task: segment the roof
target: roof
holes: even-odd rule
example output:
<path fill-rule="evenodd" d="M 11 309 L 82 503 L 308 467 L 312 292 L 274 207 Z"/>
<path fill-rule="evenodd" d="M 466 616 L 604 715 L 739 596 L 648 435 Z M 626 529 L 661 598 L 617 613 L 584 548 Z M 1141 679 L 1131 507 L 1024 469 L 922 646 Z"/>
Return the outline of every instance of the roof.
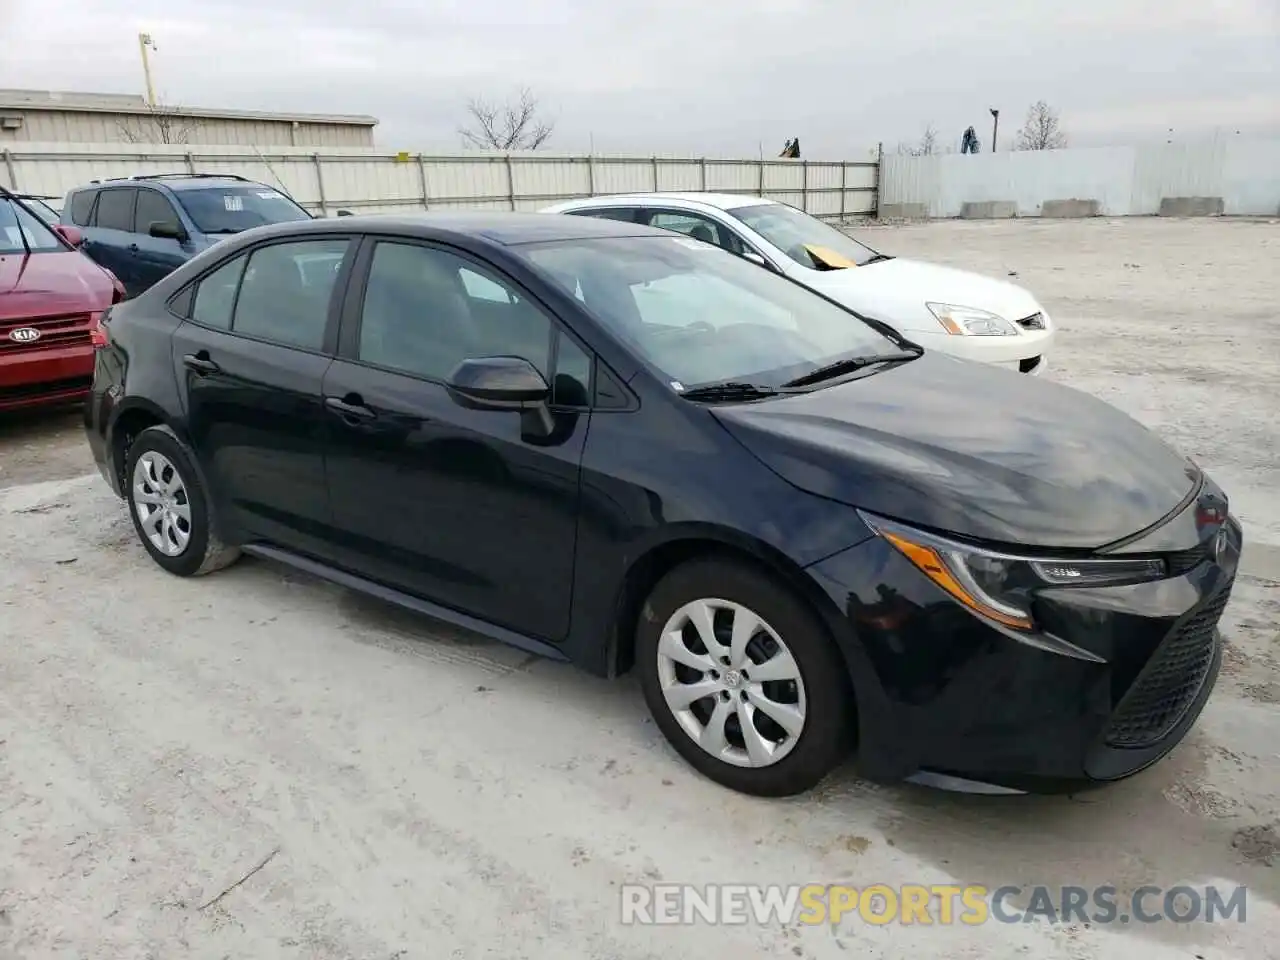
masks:
<path fill-rule="evenodd" d="M 145 175 L 94 179 L 76 190 L 96 188 L 144 185 L 163 186 L 175 191 L 224 188 L 230 185 L 239 184 L 248 188 L 266 188 L 274 190 L 277 188 L 238 175 L 213 173 L 205 174 L 174 173 L 170 174 Z"/>
<path fill-rule="evenodd" d="M 546 208 L 550 212 L 602 205 L 625 205 L 632 204 L 648 206 L 667 201 L 701 204 L 725 210 L 755 204 L 770 204 L 778 202 L 754 195 L 742 194 L 687 192 L 658 192 L 650 193 L 598 196 L 565 202 Z"/>
<path fill-rule="evenodd" d="M 670 237 L 672 233 L 657 228 L 611 220 L 537 213 L 475 211 L 471 212 L 425 213 L 410 215 L 361 215 L 339 218 L 320 218 L 309 221 L 295 221 L 262 229 L 284 233 L 311 232 L 353 231 L 421 236 L 448 234 L 478 237 L 503 246 L 594 238 L 652 236 Z"/>
<path fill-rule="evenodd" d="M 46 91 L 15 89 L 0 89 L 0 110 L 28 110 L 102 113 L 150 116 L 154 109 L 142 96 L 78 92 Z M 170 115 L 209 119 L 266 121 L 337 125 L 376 126 L 379 121 L 375 117 L 364 115 L 285 113 L 215 109 L 182 105 L 168 105 L 163 108 Z"/>

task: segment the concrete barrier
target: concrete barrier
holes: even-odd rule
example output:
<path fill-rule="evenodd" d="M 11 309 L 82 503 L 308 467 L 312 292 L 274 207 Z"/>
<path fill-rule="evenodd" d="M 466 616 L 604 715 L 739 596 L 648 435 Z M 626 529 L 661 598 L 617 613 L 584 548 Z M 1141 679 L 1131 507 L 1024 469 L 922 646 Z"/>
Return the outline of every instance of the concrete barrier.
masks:
<path fill-rule="evenodd" d="M 907 203 L 893 203 L 881 205 L 876 213 L 879 219 L 929 219 L 929 208 L 927 203 L 919 203 L 909 202 Z"/>
<path fill-rule="evenodd" d="M 1046 200 L 1042 205 L 1040 217 L 1049 218 L 1079 218 L 1096 217 L 1100 215 L 1101 207 L 1099 201 L 1091 199 L 1074 199 L 1064 199 Z"/>
<path fill-rule="evenodd" d="M 965 202 L 961 208 L 960 219 L 992 219 L 1013 218 L 1017 216 L 1017 207 L 1014 201 L 983 201 L 981 202 Z"/>
<path fill-rule="evenodd" d="M 1160 203 L 1158 215 L 1165 217 L 1195 217 L 1220 216 L 1224 214 L 1224 200 L 1220 197 L 1163 197 Z"/>

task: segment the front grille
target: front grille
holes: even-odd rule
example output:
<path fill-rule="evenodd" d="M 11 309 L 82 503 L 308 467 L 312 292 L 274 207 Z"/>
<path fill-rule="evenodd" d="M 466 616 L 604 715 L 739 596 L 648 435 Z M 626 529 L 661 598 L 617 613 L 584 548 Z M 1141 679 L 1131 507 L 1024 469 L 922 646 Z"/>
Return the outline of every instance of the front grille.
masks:
<path fill-rule="evenodd" d="M 37 398 L 43 396 L 52 396 L 73 391 L 88 391 L 92 386 L 92 376 L 24 384 L 7 387 L 0 387 L 0 402 Z"/>
<path fill-rule="evenodd" d="M 1043 313 L 1039 312 L 1020 319 L 1016 322 L 1025 329 L 1032 330 L 1041 330 L 1045 329 L 1045 323 Z"/>
<path fill-rule="evenodd" d="M 1123 748 L 1141 748 L 1157 743 L 1180 721 L 1201 689 L 1214 657 L 1216 641 L 1216 628 L 1230 596 L 1229 586 L 1191 615 L 1166 638 L 1139 675 L 1113 715 L 1104 734 L 1104 741 L 1109 746 Z"/>
<path fill-rule="evenodd" d="M 1209 559 L 1209 540 L 1192 548 L 1167 555 L 1165 559 L 1170 576 L 1181 576 L 1191 571 Z"/>
<path fill-rule="evenodd" d="M 91 344 L 91 337 L 89 329 L 90 315 L 85 313 L 67 315 L 28 320 L 12 320 L 0 321 L 0 350 L 7 354 L 38 351 L 49 348 Z M 35 328 L 42 335 L 34 342 L 17 342 L 10 338 L 11 331 L 25 328 Z"/>

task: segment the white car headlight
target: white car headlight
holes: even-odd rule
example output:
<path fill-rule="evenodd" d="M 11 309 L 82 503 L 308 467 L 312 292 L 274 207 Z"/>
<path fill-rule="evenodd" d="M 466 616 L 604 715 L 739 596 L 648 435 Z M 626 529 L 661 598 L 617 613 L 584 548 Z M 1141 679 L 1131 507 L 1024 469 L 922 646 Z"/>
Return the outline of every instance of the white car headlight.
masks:
<path fill-rule="evenodd" d="M 1017 336 L 1018 330 L 1012 323 L 996 314 L 978 308 L 941 303 L 927 302 L 926 306 L 945 328 L 949 334 L 961 336 Z"/>

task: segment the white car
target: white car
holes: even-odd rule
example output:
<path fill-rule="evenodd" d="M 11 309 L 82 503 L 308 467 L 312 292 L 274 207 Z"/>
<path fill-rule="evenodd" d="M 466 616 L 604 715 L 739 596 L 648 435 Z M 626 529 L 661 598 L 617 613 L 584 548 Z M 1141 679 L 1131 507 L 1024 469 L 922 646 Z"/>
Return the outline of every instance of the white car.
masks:
<path fill-rule="evenodd" d="M 883 321 L 926 348 L 1034 374 L 1043 373 L 1055 332 L 1048 314 L 1028 291 L 1013 284 L 957 269 L 882 254 L 816 218 L 789 205 L 757 197 L 708 193 L 654 193 L 575 200 L 552 205 L 541 212 L 603 217 L 670 229 L 718 246 L 789 277 L 866 316 Z"/>

